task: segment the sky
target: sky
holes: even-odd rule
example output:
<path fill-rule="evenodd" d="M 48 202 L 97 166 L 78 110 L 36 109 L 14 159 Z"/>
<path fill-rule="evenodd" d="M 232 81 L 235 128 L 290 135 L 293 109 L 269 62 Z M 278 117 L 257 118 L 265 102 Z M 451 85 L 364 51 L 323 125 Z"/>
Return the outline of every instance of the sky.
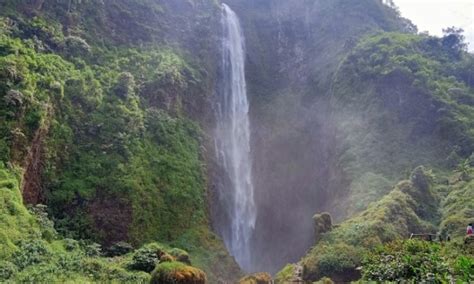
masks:
<path fill-rule="evenodd" d="M 471 52 L 474 51 L 474 0 L 394 0 L 395 4 L 398 6 L 403 17 L 410 19 L 418 28 L 419 32 L 427 31 L 432 35 L 441 36 L 443 28 L 454 26 L 463 28 L 465 31 L 466 40 L 469 44 L 469 48 Z"/>

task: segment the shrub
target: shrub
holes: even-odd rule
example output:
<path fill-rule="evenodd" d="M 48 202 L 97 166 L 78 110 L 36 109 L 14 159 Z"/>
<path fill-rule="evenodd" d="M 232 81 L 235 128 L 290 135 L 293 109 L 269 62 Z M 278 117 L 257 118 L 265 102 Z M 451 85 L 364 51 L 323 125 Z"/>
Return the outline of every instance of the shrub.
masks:
<path fill-rule="evenodd" d="M 115 87 L 115 94 L 119 97 L 124 99 L 133 95 L 134 94 L 135 84 L 134 76 L 131 73 L 127 72 L 123 72 L 118 76 L 117 83 Z"/>
<path fill-rule="evenodd" d="M 122 242 L 118 242 L 114 244 L 109 248 L 107 250 L 107 256 L 109 256 L 111 257 L 124 255 L 132 251 L 133 249 L 132 245 L 128 244 L 130 243 Z"/>
<path fill-rule="evenodd" d="M 47 206 L 40 204 L 38 204 L 34 206 L 31 206 L 28 208 L 31 213 L 35 216 L 40 226 L 43 238 L 49 241 L 53 240 L 57 237 L 57 233 L 54 227 L 54 222 L 50 219 L 49 219 L 47 211 Z"/>
<path fill-rule="evenodd" d="M 23 106 L 24 100 L 24 96 L 20 91 L 16 90 L 9 90 L 3 99 L 6 104 L 6 105 L 17 108 Z"/>
<path fill-rule="evenodd" d="M 83 56 L 88 54 L 91 52 L 91 48 L 87 42 L 83 39 L 77 36 L 69 36 L 65 38 L 65 41 L 68 55 L 73 56 Z"/>
<path fill-rule="evenodd" d="M 64 242 L 64 246 L 67 252 L 68 251 L 72 251 L 80 247 L 79 242 L 76 240 L 67 238 L 63 240 Z"/>
<path fill-rule="evenodd" d="M 254 274 L 246 276 L 239 280 L 238 284 L 267 284 L 272 282 L 272 278 L 270 274 L 266 273 L 254 273 Z"/>
<path fill-rule="evenodd" d="M 130 269 L 148 272 L 150 272 L 154 270 L 157 263 L 158 263 L 163 252 L 162 247 L 152 244 L 141 248 L 135 251 L 131 261 L 128 265 Z"/>
<path fill-rule="evenodd" d="M 419 240 L 408 240 L 406 241 L 397 241 L 387 244 L 368 254 L 363 262 L 363 277 L 365 280 L 378 281 L 411 281 L 432 282 L 439 283 L 447 281 L 452 278 L 448 263 L 440 254 L 440 246 Z"/>
<path fill-rule="evenodd" d="M 151 282 L 153 284 L 191 284 L 189 283 L 198 284 L 202 284 L 206 283 L 207 279 L 205 273 L 199 269 L 189 266 L 179 262 L 165 262 L 158 265 L 152 273 Z"/>
<path fill-rule="evenodd" d="M 459 275 L 459 280 L 465 283 L 472 283 L 474 280 L 474 258 L 472 257 L 463 256 L 459 256 L 455 264 L 455 266 L 456 274 Z"/>
<path fill-rule="evenodd" d="M 92 257 L 97 257 L 102 255 L 102 249 L 100 244 L 87 242 L 83 241 L 80 241 L 80 244 L 83 250 L 87 256 Z"/>
<path fill-rule="evenodd" d="M 169 251 L 169 254 L 175 258 L 177 262 L 178 261 L 189 265 L 191 265 L 191 261 L 188 253 L 182 249 L 174 248 Z"/>
<path fill-rule="evenodd" d="M 275 281 L 277 283 L 286 283 L 292 280 L 294 273 L 295 265 L 293 264 L 287 264 L 283 269 L 276 274 Z"/>
<path fill-rule="evenodd" d="M 0 281 L 3 280 L 7 280 L 9 279 L 18 272 L 18 269 L 16 265 L 8 261 L 0 261 Z"/>
<path fill-rule="evenodd" d="M 116 280 L 120 283 L 145 283 L 149 282 L 149 275 L 146 273 L 129 272 L 125 270 L 120 267 L 114 266 L 112 263 L 96 258 L 82 260 L 82 272 L 92 278 L 98 282 L 111 282 L 111 280 Z"/>
<path fill-rule="evenodd" d="M 357 251 L 353 247 L 342 244 L 333 246 L 329 247 L 328 246 L 326 251 L 320 256 L 319 263 L 319 268 L 322 275 L 329 276 L 336 274 L 345 272 L 349 270 L 353 270 L 360 263 L 360 259 Z"/>
<path fill-rule="evenodd" d="M 2 139 L 0 139 L 0 162 L 4 162 L 9 161 L 10 157 L 10 147 L 6 141 Z"/>
<path fill-rule="evenodd" d="M 18 251 L 15 252 L 12 257 L 13 263 L 21 269 L 23 269 L 31 265 L 37 264 L 47 259 L 51 255 L 45 242 L 41 240 L 29 240 L 27 241 L 21 241 L 18 245 Z"/>

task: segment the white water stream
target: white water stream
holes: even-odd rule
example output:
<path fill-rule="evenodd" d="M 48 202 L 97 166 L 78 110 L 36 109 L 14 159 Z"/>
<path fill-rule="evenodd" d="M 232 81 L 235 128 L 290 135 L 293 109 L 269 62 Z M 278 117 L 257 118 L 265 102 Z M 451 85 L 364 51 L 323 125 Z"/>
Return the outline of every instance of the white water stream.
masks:
<path fill-rule="evenodd" d="M 226 245 L 241 267 L 246 271 L 251 271 L 250 240 L 255 227 L 256 213 L 254 198 L 254 189 L 252 181 L 252 162 L 250 156 L 250 139 L 249 106 L 247 96 L 245 76 L 245 44 L 238 17 L 227 5 L 223 4 L 222 26 L 223 30 L 222 47 L 222 88 L 218 97 L 216 141 L 217 156 L 220 164 L 224 169 L 230 180 L 228 188 L 221 189 L 220 198 L 225 200 L 227 214 L 231 221 L 229 233 L 223 236 Z"/>

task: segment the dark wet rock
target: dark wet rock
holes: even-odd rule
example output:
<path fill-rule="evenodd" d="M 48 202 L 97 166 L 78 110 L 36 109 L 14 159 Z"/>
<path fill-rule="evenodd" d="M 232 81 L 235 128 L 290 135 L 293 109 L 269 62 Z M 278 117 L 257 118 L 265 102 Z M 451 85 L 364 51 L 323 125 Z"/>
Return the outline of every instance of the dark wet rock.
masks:
<path fill-rule="evenodd" d="M 324 234 L 331 231 L 332 229 L 332 219 L 330 214 L 328 213 L 320 213 L 322 214 L 317 214 L 313 216 L 314 228 L 315 239 L 315 243 L 319 242 L 323 234 Z"/>

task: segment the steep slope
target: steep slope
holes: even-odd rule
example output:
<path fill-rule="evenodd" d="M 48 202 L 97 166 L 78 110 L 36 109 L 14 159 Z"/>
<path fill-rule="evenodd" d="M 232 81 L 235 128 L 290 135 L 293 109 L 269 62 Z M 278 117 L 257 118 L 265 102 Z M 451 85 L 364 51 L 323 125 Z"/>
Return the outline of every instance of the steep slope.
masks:
<path fill-rule="evenodd" d="M 438 220 L 435 212 L 438 205 L 438 201 L 433 192 L 430 177 L 424 169 L 420 167 L 413 172 L 410 181 L 404 181 L 397 184 L 393 190 L 380 201 L 371 205 L 367 210 L 349 220 L 342 223 L 331 232 L 324 234 L 322 238 L 301 261 L 304 268 L 304 279 L 314 281 L 326 276 L 340 282 L 348 282 L 359 278 L 356 268 L 361 265 L 364 251 L 386 242 L 408 237 L 412 233 L 436 233 L 435 225 Z"/>
<path fill-rule="evenodd" d="M 452 170 L 462 161 L 471 155 L 474 149 L 473 120 L 473 108 L 472 71 L 467 71 L 463 66 L 472 64 L 472 56 L 464 53 L 459 47 L 448 45 L 446 40 L 455 34 L 448 35 L 442 39 L 424 36 L 389 33 L 366 38 L 342 63 L 333 85 L 332 104 L 334 111 L 332 115 L 337 126 L 338 144 L 338 163 L 341 167 L 344 177 L 351 181 L 351 197 L 347 203 L 340 203 L 342 208 L 348 208 L 348 214 L 354 213 L 358 209 L 350 205 L 359 202 L 359 210 L 372 201 L 385 194 L 387 181 L 393 181 L 403 177 L 412 168 L 420 164 L 427 165 L 441 171 Z"/>
<path fill-rule="evenodd" d="M 335 160 L 334 125 L 331 119 L 330 95 L 332 81 L 340 62 L 356 43 L 361 35 L 382 30 L 408 30 L 411 26 L 399 18 L 395 11 L 377 1 L 368 0 L 352 2 L 319 0 L 315 1 L 255 1 L 233 0 L 227 2 L 241 18 L 247 46 L 247 78 L 251 103 L 251 121 L 253 144 L 254 173 L 258 214 L 254 238 L 255 264 L 256 270 L 270 270 L 274 272 L 288 261 L 296 261 L 311 245 L 312 222 L 310 218 L 316 211 L 331 210 L 330 200 L 335 200 L 338 193 L 346 191 L 347 181 L 342 178 Z"/>
<path fill-rule="evenodd" d="M 87 1 L 82 3 L 58 1 L 2 1 L 0 35 L 0 110 L 1 122 L 0 159 L 10 167 L 23 168 L 21 180 L 24 201 L 31 204 L 46 203 L 61 235 L 81 239 L 90 239 L 109 247 L 120 241 L 126 241 L 137 247 L 155 241 L 186 250 L 192 255 L 196 265 L 204 269 L 212 281 L 232 279 L 239 276 L 239 270 L 219 239 L 211 232 L 208 210 L 208 177 L 210 169 L 206 167 L 208 139 L 204 131 L 213 125 L 212 100 L 217 66 L 215 62 L 217 31 L 211 28 L 220 16 L 218 5 L 212 1 L 149 1 L 138 3 L 131 1 Z"/>
<path fill-rule="evenodd" d="M 439 233 L 443 236 L 462 237 L 465 225 L 474 217 L 472 202 L 468 201 L 474 191 L 470 184 L 471 160 L 473 149 L 473 107 L 472 70 L 464 68 L 472 63 L 473 57 L 463 50 L 460 35 L 453 33 L 442 38 L 396 33 L 383 33 L 364 38 L 343 61 L 336 74 L 331 95 L 332 117 L 335 122 L 338 166 L 341 170 L 341 178 L 351 181 L 346 194 L 333 202 L 334 210 L 355 216 L 345 221 L 323 237 L 301 261 L 305 268 L 306 279 L 314 281 L 326 276 L 342 281 L 354 280 L 361 276 L 353 269 L 360 266 L 367 249 L 380 244 L 409 237 L 411 233 Z M 418 164 L 430 165 L 437 176 L 435 184 L 426 196 L 427 178 L 432 175 L 418 167 L 411 176 L 411 183 L 401 182 L 388 195 L 390 180 L 402 179 L 407 170 Z M 466 251 L 457 250 L 456 258 Z M 440 271 L 435 277 L 445 278 Z"/>
<path fill-rule="evenodd" d="M 380 1 L 359 1 L 355 3 L 344 1 L 255 1 L 236 0 L 227 2 L 241 17 L 247 44 L 247 78 L 250 96 L 256 194 L 258 214 L 253 244 L 256 256 L 254 262 L 256 270 L 274 270 L 288 261 L 296 261 L 312 243 L 312 216 L 315 212 L 328 211 L 338 222 L 366 208 L 368 204 L 383 197 L 398 180 L 405 178 L 412 169 L 422 164 L 441 172 L 451 170 L 472 152 L 472 110 L 470 104 L 472 90 L 470 84 L 472 59 L 462 51 L 462 44 L 454 33 L 440 39 L 415 35 L 416 29 L 408 20 L 400 18 L 396 10 Z M 377 36 L 385 31 L 391 33 Z"/>

